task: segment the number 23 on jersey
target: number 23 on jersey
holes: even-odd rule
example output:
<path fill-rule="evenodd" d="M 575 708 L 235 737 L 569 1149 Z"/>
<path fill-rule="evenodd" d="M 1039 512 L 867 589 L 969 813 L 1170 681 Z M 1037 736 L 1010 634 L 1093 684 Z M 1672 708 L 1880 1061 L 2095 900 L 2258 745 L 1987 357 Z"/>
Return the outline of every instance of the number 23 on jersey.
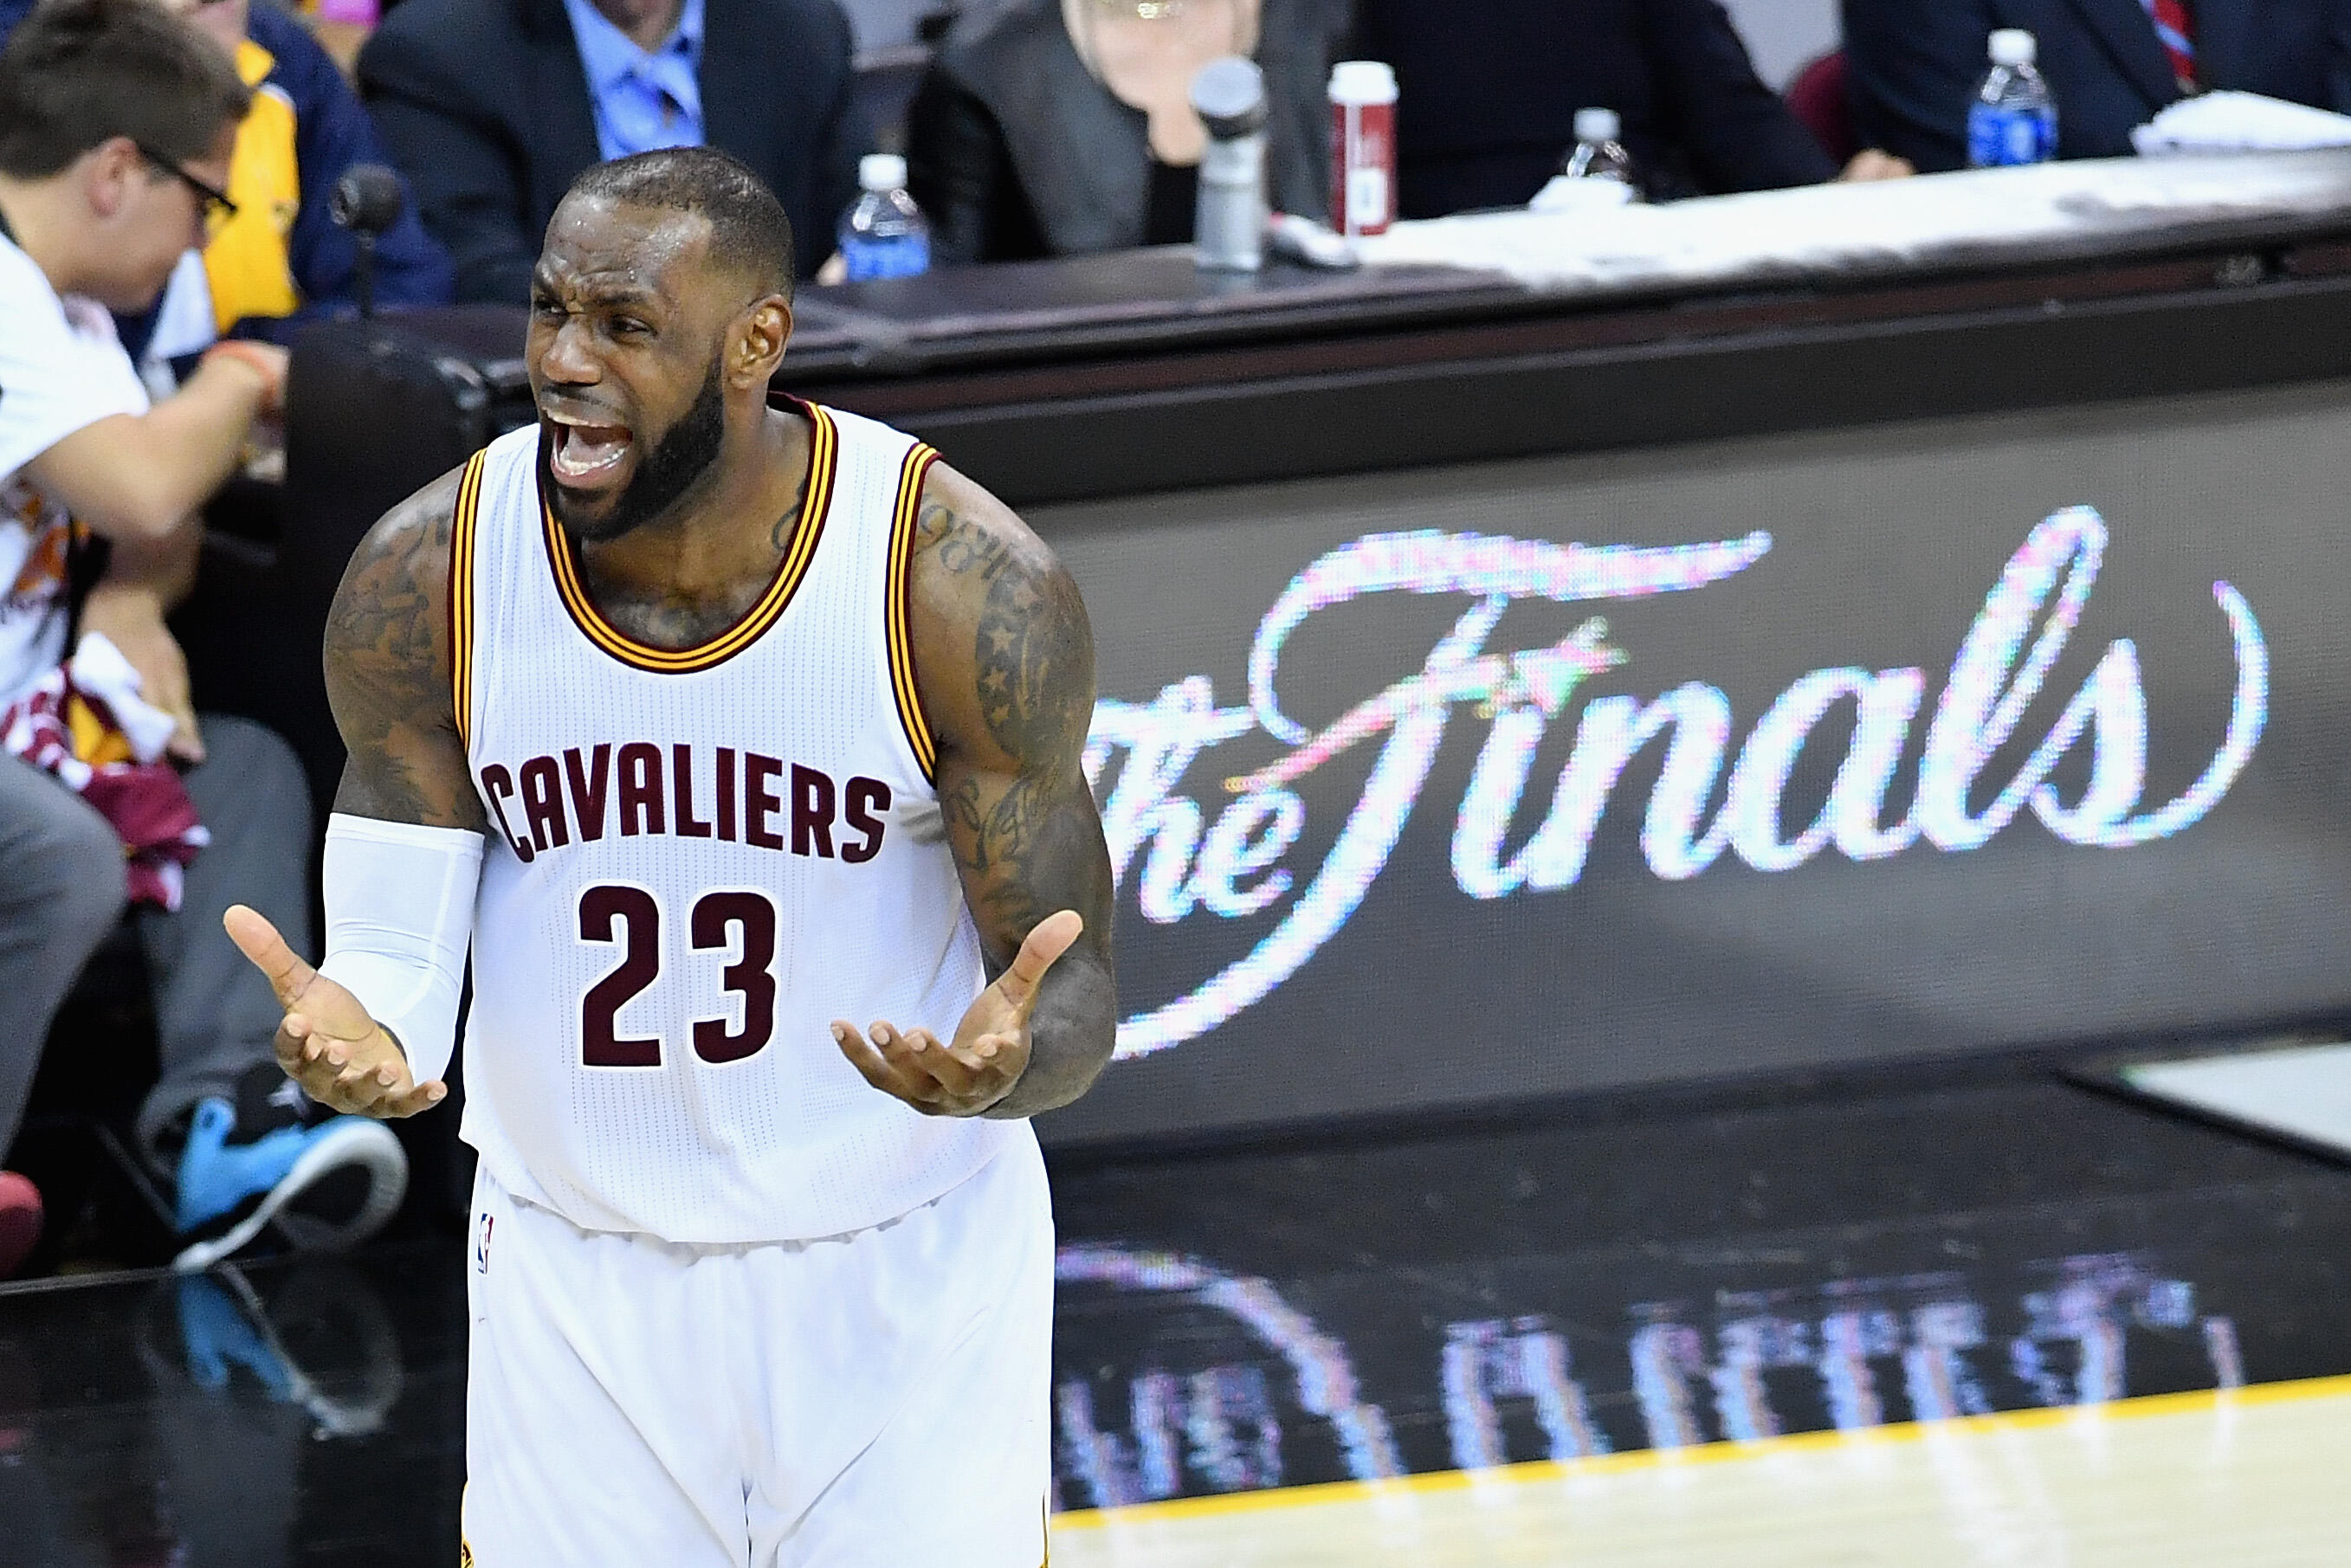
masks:
<path fill-rule="evenodd" d="M 626 1038 L 618 1033 L 618 1015 L 628 1003 L 662 980 L 665 955 L 660 904 L 650 891 L 625 883 L 601 883 L 584 889 L 578 904 L 578 936 L 582 942 L 619 946 L 622 960 L 586 991 L 581 1000 L 582 1064 L 589 1067 L 659 1067 L 664 1061 L 664 1041 L 658 1038 Z M 705 893 L 693 904 L 687 922 L 687 941 L 692 951 L 729 954 L 719 977 L 724 988 L 740 998 L 741 1028 L 731 1030 L 726 1017 L 701 1018 L 692 1024 L 692 1049 L 702 1061 L 716 1065 L 753 1057 L 769 1043 L 774 1030 L 778 987 L 771 967 L 776 956 L 778 925 L 778 908 L 767 894 L 747 890 L 722 890 Z"/>

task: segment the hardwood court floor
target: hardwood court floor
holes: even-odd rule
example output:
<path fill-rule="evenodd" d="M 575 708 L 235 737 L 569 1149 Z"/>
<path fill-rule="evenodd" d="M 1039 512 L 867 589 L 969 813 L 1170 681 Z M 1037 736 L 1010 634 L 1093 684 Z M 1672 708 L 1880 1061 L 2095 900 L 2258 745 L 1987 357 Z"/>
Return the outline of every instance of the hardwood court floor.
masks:
<path fill-rule="evenodd" d="M 1459 1568 L 1571 1563 L 1627 1568 L 2068 1568 L 2351 1564 L 2351 1170 L 2075 1089 L 2023 1066 L 1669 1103 L 1558 1108 L 1521 1121 L 1059 1164 L 1053 1475 L 1058 1568 Z M 265 1260 L 189 1280 L 137 1271 L 0 1283 L 0 1568 L 446 1568 L 457 1559 L 467 1322 L 465 1237 L 455 1225 L 340 1258 Z"/>
<path fill-rule="evenodd" d="M 1541 1463 L 1064 1514 L 1055 1521 L 1051 1561 L 1059 1568 L 1454 1568 L 1458 1565 L 1605 1564 L 1615 1568 L 2126 1568 L 2329 1564 L 2351 1561 L 2351 1511 L 2345 1508 L 2342 1456 L 2351 1450 L 2351 1377 L 2332 1377 L 2229 1391 L 2163 1396 L 2079 1407 Z"/>

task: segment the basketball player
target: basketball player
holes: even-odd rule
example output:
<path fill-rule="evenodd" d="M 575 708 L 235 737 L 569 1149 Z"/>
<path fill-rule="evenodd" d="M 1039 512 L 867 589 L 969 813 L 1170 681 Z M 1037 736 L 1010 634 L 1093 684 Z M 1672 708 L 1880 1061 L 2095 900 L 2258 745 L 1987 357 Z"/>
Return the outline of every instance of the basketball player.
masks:
<path fill-rule="evenodd" d="M 1009 511 L 909 437 L 850 413 L 767 399 L 791 327 L 792 243 L 783 212 L 747 170 L 718 152 L 681 149 L 600 164 L 579 179 L 551 221 L 534 281 L 527 357 L 539 416 L 385 517 L 356 553 L 333 607 L 325 659 L 349 760 L 326 849 L 329 956 L 314 972 L 249 910 L 229 922 L 287 1008 L 278 1053 L 306 1091 L 338 1109 L 400 1117 L 438 1103 L 467 943 L 474 952 L 464 1134 L 481 1155 L 472 1247 L 466 1559 L 486 1567 L 1035 1568 L 1044 1556 L 1052 1229 L 1041 1162 L 1026 1118 L 1081 1094 L 1112 1051 L 1111 865 L 1080 761 L 1093 702 L 1091 632 L 1070 577 Z"/>

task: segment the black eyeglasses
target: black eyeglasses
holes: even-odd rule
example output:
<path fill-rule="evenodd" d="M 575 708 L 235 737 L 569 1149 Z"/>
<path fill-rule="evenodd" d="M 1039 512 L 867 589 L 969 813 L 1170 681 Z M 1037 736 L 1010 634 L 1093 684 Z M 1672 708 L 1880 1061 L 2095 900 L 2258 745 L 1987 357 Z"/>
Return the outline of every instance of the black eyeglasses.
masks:
<path fill-rule="evenodd" d="M 178 163 L 143 144 L 134 143 L 144 159 L 158 170 L 176 178 L 197 194 L 204 203 L 208 219 L 224 224 L 235 217 L 238 208 L 223 190 L 192 174 Z"/>

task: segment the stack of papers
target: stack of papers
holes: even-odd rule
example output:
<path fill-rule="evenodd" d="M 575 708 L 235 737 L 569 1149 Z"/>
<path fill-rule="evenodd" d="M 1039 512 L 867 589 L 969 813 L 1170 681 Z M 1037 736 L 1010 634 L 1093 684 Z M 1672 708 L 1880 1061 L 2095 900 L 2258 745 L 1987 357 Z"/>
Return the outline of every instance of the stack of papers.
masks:
<path fill-rule="evenodd" d="M 2131 134 L 2134 146 L 2143 157 L 2179 153 L 2251 151 L 2292 151 L 2351 146 L 2351 117 L 2248 92 L 2222 89 L 2182 99 L 2159 112 L 2151 123 L 2136 128 Z"/>
<path fill-rule="evenodd" d="M 1367 265 L 1443 265 L 1502 272 L 1534 290 L 1574 294 L 1896 275 L 1924 266 L 2116 254 L 2134 243 L 2168 244 L 2216 230 L 2316 224 L 2337 229 L 2351 217 L 2351 158 L 2339 152 L 2306 151 L 2179 158 L 2085 161 L 1939 174 L 1898 181 L 1828 184 L 1649 205 L 1489 213 L 1395 224 L 1384 234 L 1358 239 L 1355 248 Z"/>

